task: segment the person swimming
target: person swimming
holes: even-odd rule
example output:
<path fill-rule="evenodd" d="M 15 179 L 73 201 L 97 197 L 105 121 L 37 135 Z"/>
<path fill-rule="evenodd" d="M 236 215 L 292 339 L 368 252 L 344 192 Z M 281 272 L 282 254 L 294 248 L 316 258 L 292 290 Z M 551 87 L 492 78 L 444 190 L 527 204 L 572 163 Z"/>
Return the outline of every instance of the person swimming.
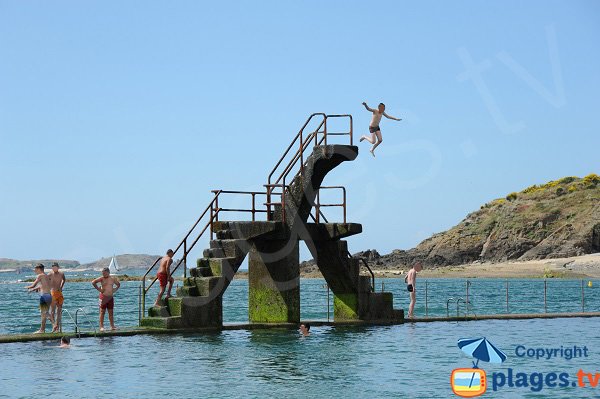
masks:
<path fill-rule="evenodd" d="M 63 336 L 61 339 L 59 347 L 62 348 L 69 348 L 70 346 L 70 338 L 66 336 Z"/>

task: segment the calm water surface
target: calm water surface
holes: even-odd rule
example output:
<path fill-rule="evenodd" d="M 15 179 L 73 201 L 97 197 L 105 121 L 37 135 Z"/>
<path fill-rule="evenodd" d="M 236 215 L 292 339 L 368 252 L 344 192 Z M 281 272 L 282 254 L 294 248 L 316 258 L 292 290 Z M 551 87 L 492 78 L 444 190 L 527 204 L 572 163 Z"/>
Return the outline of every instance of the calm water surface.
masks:
<path fill-rule="evenodd" d="M 456 347 L 458 338 L 485 336 L 509 356 L 502 365 L 480 364 L 489 376 L 512 368 L 515 372 L 533 373 L 568 372 L 573 382 L 580 367 L 587 372 L 600 372 L 600 318 L 543 320 L 499 320 L 408 324 L 388 327 L 314 327 L 311 337 L 301 339 L 294 330 L 227 331 L 203 334 L 75 339 L 71 349 L 57 349 L 57 342 L 37 342 L 0 345 L 0 398 L 88 398 L 105 397 L 128 398 L 155 398 L 167 396 L 179 398 L 258 397 L 310 398 L 334 397 L 453 398 L 449 383 L 451 369 L 471 366 L 471 359 Z M 469 287 L 470 314 L 544 312 L 544 280 L 510 280 L 509 285 L 509 302 L 507 311 L 505 280 L 471 280 Z M 24 277 L 0 273 L 0 333 L 31 332 L 38 328 L 37 295 L 28 295 L 16 279 Z M 581 311 L 581 280 L 547 280 L 546 307 L 549 312 Z M 483 397 L 530 398 L 600 398 L 600 385 L 596 388 L 544 388 L 538 393 L 527 388 L 503 387 L 493 393 L 491 386 Z M 446 315 L 446 300 L 451 297 L 466 297 L 466 280 L 428 279 L 427 284 L 427 311 L 429 315 Z M 302 318 L 327 320 L 327 291 L 323 280 L 301 280 Z M 81 307 L 95 325 L 97 316 L 97 295 L 89 283 L 67 283 L 65 290 L 65 307 L 72 311 Z M 224 297 L 224 318 L 226 322 L 247 322 L 247 280 L 234 280 Z M 515 350 L 517 345 L 535 348 L 557 348 L 576 345 L 589 347 L 589 357 L 568 360 L 561 358 L 542 360 L 516 357 Z M 137 326 L 138 282 L 125 282 L 117 297 L 116 314 L 117 326 Z M 395 293 L 395 308 L 406 308 L 408 300 L 402 279 L 383 281 L 386 289 Z M 593 288 L 584 287 L 585 311 L 600 311 L 600 282 L 593 280 Z M 425 315 L 425 279 L 418 284 L 417 314 Z M 64 330 L 74 330 L 67 317 Z M 377 280 L 377 290 L 381 289 L 382 280 Z M 454 303 L 450 309 L 455 314 L 457 309 Z"/>
<path fill-rule="evenodd" d="M 174 397 L 179 398 L 256 397 L 310 398 L 332 397 L 396 398 L 452 398 L 449 380 L 451 369 L 471 366 L 471 360 L 456 347 L 458 338 L 485 336 L 509 356 L 503 365 L 481 364 L 490 378 L 493 372 L 507 372 L 508 368 L 527 373 L 569 372 L 573 379 L 579 368 L 600 373 L 600 319 L 557 319 L 552 320 L 502 320 L 467 322 L 442 322 L 366 328 L 334 327 L 315 327 L 311 337 L 301 339 L 296 331 L 287 330 L 231 331 L 199 335 L 145 336 L 75 339 L 71 349 L 58 349 L 55 342 L 42 342 L 7 344 L 1 345 L 0 397 L 93 398 L 97 397 L 144 398 Z M 529 397 L 533 398 L 554 397 L 565 398 L 600 397 L 600 386 L 596 388 L 544 388 L 536 394 L 527 388 L 501 388 L 484 396 L 510 398 Z M 589 358 L 540 360 L 516 357 L 514 350 L 520 344 L 530 347 L 588 346 Z"/>

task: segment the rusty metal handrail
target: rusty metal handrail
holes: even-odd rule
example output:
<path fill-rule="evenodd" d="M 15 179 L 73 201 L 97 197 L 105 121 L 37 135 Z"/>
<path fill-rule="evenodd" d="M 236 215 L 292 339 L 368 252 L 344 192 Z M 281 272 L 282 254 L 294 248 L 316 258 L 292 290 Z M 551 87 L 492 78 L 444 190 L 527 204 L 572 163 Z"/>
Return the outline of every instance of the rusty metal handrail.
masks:
<path fill-rule="evenodd" d="M 356 257 L 358 258 L 353 257 L 351 253 L 347 250 L 347 256 L 351 259 L 357 259 L 361 262 L 362 262 L 369 272 L 371 276 L 371 282 L 372 280 L 371 288 L 371 292 L 375 292 L 375 277 L 373 272 L 369 266 L 367 261 L 362 257 Z"/>
<path fill-rule="evenodd" d="M 300 166 L 299 170 L 294 176 L 302 175 L 306 163 L 304 160 L 304 152 L 308 147 L 313 138 L 316 147 L 322 144 L 327 145 L 327 135 L 350 135 L 350 145 L 353 145 L 353 120 L 351 115 L 347 114 L 335 114 L 327 115 L 323 113 L 312 113 L 294 138 L 269 175 L 265 186 L 267 189 L 267 201 L 268 213 L 270 216 L 270 207 L 273 203 L 270 196 L 274 189 L 275 185 L 282 183 L 282 218 L 285 222 L 285 210 L 284 201 L 286 189 L 289 189 L 285 183 L 288 175 L 293 169 L 297 162 L 300 161 Z M 350 128 L 348 132 L 342 132 L 328 133 L 327 128 L 327 118 L 340 118 L 349 118 L 349 122 Z M 299 139 L 300 143 L 299 148 L 274 183 L 272 181 L 273 176 L 294 145 Z M 303 137 L 304 130 L 315 116 L 320 116 L 324 118 L 314 131 L 304 138 Z M 320 141 L 318 134 L 322 134 Z"/>
<path fill-rule="evenodd" d="M 321 211 L 321 207 L 342 207 L 343 211 L 343 222 L 346 223 L 347 210 L 346 193 L 346 188 L 343 186 L 321 186 L 317 192 L 317 196 L 315 205 L 316 215 L 316 223 L 321 223 L 319 222 L 320 218 L 319 215 L 323 216 L 323 217 L 327 223 L 327 219 L 324 216 Z M 338 189 L 342 190 L 342 204 L 320 204 L 320 189 Z"/>

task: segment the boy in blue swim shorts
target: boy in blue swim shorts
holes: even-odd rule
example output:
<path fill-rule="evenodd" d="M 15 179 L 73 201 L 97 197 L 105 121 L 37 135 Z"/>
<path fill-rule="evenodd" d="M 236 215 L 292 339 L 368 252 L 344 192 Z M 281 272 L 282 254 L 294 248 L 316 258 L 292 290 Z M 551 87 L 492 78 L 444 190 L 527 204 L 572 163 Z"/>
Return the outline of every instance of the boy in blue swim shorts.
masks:
<path fill-rule="evenodd" d="M 37 276 L 33 283 L 25 288 L 29 291 L 38 291 L 40 295 L 39 304 L 41 316 L 41 325 L 39 330 L 33 334 L 45 333 L 46 320 L 49 318 L 53 324 L 53 321 L 49 311 L 52 302 L 51 287 L 49 276 L 44 271 L 44 264 L 39 264 L 35 266 L 34 271 Z"/>

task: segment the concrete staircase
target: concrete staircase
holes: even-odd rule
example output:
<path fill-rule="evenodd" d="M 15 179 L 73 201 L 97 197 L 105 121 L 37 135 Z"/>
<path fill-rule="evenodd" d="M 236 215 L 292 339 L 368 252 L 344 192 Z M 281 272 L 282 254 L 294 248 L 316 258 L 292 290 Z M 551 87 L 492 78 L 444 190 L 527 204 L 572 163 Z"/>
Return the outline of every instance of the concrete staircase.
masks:
<path fill-rule="evenodd" d="M 214 326 L 222 326 L 222 297 L 248 252 L 249 248 L 246 240 L 233 238 L 234 232 L 228 229 L 226 224 L 221 223 L 217 226 L 224 228 L 216 232 L 217 239 L 210 241 L 210 247 L 203 251 L 204 257 L 197 260 L 197 267 L 189 269 L 190 277 L 185 278 L 182 286 L 176 290 L 177 297 L 172 297 L 167 300 L 163 300 L 160 306 L 154 306 L 149 309 L 148 316 L 142 319 L 141 325 L 146 327 L 165 328 L 169 329 Z"/>

